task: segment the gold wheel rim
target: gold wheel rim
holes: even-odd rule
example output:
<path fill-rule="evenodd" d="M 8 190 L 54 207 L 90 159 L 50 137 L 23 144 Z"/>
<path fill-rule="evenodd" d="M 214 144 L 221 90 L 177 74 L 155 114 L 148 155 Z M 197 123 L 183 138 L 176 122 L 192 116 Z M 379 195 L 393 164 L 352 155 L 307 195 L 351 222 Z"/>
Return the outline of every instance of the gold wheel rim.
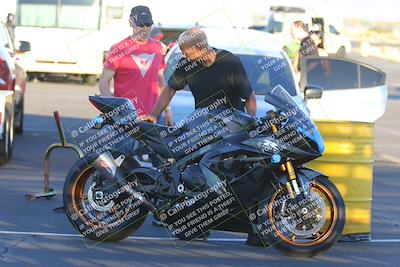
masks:
<path fill-rule="evenodd" d="M 322 193 L 327 196 L 327 200 L 331 203 L 331 214 L 331 221 L 328 229 L 324 231 L 321 235 L 318 230 L 317 235 L 317 239 L 310 242 L 305 243 L 301 243 L 295 242 L 293 238 L 288 238 L 282 234 L 280 230 L 276 227 L 274 217 L 274 203 L 280 192 L 275 192 L 268 206 L 268 215 L 271 221 L 272 228 L 278 237 L 284 242 L 294 246 L 304 247 L 308 247 L 317 245 L 321 243 L 329 237 L 335 228 L 338 216 L 338 210 L 335 199 L 332 194 L 328 189 L 328 188 L 321 184 L 314 181 L 311 184 L 311 189 L 316 188 Z M 320 230 L 325 228 L 325 225 L 320 229 Z"/>

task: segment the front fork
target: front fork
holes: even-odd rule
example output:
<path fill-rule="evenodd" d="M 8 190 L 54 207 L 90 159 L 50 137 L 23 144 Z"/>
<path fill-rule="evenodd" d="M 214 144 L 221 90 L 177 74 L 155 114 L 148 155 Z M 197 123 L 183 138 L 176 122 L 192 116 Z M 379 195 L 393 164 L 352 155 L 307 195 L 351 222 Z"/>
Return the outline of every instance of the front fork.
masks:
<path fill-rule="evenodd" d="M 301 194 L 301 192 L 299 188 L 298 181 L 293 165 L 291 161 L 288 161 L 280 165 L 280 170 L 284 172 L 287 172 L 288 178 L 288 179 L 286 183 L 286 187 L 290 198 L 293 199 L 297 197 L 297 196 Z M 272 125 L 272 132 L 274 133 L 278 132 L 278 129 L 276 125 Z"/>

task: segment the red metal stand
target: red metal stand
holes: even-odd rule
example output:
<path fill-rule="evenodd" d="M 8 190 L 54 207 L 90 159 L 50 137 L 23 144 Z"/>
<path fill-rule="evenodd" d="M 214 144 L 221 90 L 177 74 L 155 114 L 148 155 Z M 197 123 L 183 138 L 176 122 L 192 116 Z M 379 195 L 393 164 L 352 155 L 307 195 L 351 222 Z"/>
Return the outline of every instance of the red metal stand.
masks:
<path fill-rule="evenodd" d="M 73 144 L 67 143 L 62 125 L 60 117 L 58 111 L 54 111 L 54 117 L 61 143 L 56 143 L 52 144 L 47 148 L 45 152 L 44 163 L 44 191 L 37 193 L 27 193 L 25 196 L 31 200 L 42 197 L 46 197 L 47 199 L 51 199 L 55 195 L 56 195 L 55 191 L 51 188 L 49 188 L 49 160 L 51 152 L 56 148 L 62 148 L 71 149 L 75 151 L 81 159 L 84 156 L 83 153 L 79 147 Z"/>

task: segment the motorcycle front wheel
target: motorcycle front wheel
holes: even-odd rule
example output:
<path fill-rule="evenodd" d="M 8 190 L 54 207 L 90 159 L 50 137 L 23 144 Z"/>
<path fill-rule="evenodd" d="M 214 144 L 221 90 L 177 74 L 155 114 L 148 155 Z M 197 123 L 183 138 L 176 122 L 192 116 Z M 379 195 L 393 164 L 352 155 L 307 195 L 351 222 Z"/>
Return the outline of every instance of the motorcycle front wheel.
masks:
<path fill-rule="evenodd" d="M 257 233 L 261 239 L 281 252 L 289 256 L 302 257 L 312 257 L 327 250 L 333 246 L 341 236 L 345 223 L 345 205 L 342 196 L 334 184 L 325 177 L 321 176 L 310 182 L 308 196 L 300 200 L 291 200 L 285 192 L 287 190 L 278 190 L 272 189 L 264 195 L 265 197 L 258 207 L 258 215 Z"/>

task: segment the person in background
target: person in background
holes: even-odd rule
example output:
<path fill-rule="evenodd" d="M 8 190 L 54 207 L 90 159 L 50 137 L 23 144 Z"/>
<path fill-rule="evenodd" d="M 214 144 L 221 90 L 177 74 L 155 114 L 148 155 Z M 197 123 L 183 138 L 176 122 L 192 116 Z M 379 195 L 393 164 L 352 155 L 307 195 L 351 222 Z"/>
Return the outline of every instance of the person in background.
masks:
<path fill-rule="evenodd" d="M 150 38 L 152 38 L 160 42 L 163 48 L 163 52 L 165 56 L 169 50 L 166 44 L 161 41 L 164 37 L 164 35 L 159 27 L 158 27 L 154 25 L 153 26 L 150 33 Z"/>
<path fill-rule="evenodd" d="M 157 100 L 160 94 L 164 89 L 164 82 L 163 71 L 165 66 L 163 45 L 157 40 L 150 37 L 151 28 L 153 21 L 151 13 L 148 7 L 144 6 L 134 6 L 131 11 L 129 23 L 133 30 L 132 35 L 124 39 L 111 47 L 106 57 L 104 65 L 104 69 L 99 80 L 100 93 L 104 96 L 111 96 L 110 83 L 114 78 L 114 96 L 129 98 L 132 102 L 137 110 L 139 116 L 147 115 L 152 111 Z M 122 143 L 118 145 L 117 149 L 127 154 L 134 150 L 137 143 L 132 140 L 124 138 Z M 163 108 L 166 125 L 173 125 L 172 116 L 169 105 Z M 157 117 L 156 121 L 163 125 L 163 117 L 160 111 Z M 150 155 L 153 165 L 157 165 L 157 159 Z M 158 226 L 159 219 L 155 213 L 153 215 Z"/>
<path fill-rule="evenodd" d="M 15 22 L 15 18 L 14 14 L 10 13 L 8 13 L 5 25 L 10 35 L 12 42 L 15 43 L 15 26 L 16 28 Z"/>
<path fill-rule="evenodd" d="M 323 56 L 328 56 L 328 54 L 326 50 L 324 48 L 323 33 L 320 31 L 311 31 L 310 34 L 310 36 L 313 41 L 317 47 L 318 55 L 322 57 Z"/>
<path fill-rule="evenodd" d="M 311 31 L 310 34 L 311 39 L 313 40 L 316 45 L 318 49 L 318 55 L 321 57 L 327 57 L 328 55 L 327 51 L 324 48 L 323 32 L 318 30 L 316 31 Z M 321 59 L 319 62 L 320 68 L 321 66 L 325 77 L 329 76 L 331 72 L 331 66 L 329 60 Z M 308 72 L 309 72 L 313 71 L 312 67 L 313 67 L 315 70 L 318 66 L 314 64 L 315 66 L 308 66 Z"/>
<path fill-rule="evenodd" d="M 285 45 L 284 45 L 283 49 L 286 53 L 288 55 L 289 59 L 293 61 L 300 48 L 300 42 L 301 41 L 293 39 L 295 40 L 292 40 L 288 43 Z"/>
<path fill-rule="evenodd" d="M 153 25 L 150 32 L 150 38 L 152 38 L 162 43 L 161 41 L 164 37 L 164 35 L 159 27 L 158 27 L 154 25 Z"/>
<path fill-rule="evenodd" d="M 294 35 L 294 33 L 291 29 L 291 34 L 292 40 L 283 46 L 283 50 L 285 51 L 288 56 L 288 58 L 292 61 L 292 65 L 295 57 L 298 53 L 300 48 L 300 40 L 298 40 Z"/>
<path fill-rule="evenodd" d="M 301 21 L 294 21 L 291 25 L 291 34 L 295 39 L 300 41 L 300 45 L 298 53 L 294 56 L 293 61 L 293 65 L 297 80 L 300 81 L 300 68 L 303 58 L 307 56 L 318 56 L 318 49 L 310 35 L 307 31 L 306 25 Z"/>
<path fill-rule="evenodd" d="M 150 38 L 150 33 L 153 22 L 152 16 L 148 7 L 144 6 L 134 6 L 131 11 L 129 23 L 133 31 L 131 35 L 111 47 L 105 59 L 104 68 L 99 80 L 99 87 L 100 91 L 103 96 L 111 96 L 110 84 L 112 79 L 114 80 L 114 96 L 129 98 L 132 102 L 140 115 L 145 115 L 150 113 L 164 87 L 163 69 L 165 68 L 164 56 L 162 44 L 157 40 Z M 169 106 L 164 109 L 165 125 L 172 125 L 172 116 Z M 162 123 L 161 118 L 161 114 L 158 115 L 159 123 Z"/>

